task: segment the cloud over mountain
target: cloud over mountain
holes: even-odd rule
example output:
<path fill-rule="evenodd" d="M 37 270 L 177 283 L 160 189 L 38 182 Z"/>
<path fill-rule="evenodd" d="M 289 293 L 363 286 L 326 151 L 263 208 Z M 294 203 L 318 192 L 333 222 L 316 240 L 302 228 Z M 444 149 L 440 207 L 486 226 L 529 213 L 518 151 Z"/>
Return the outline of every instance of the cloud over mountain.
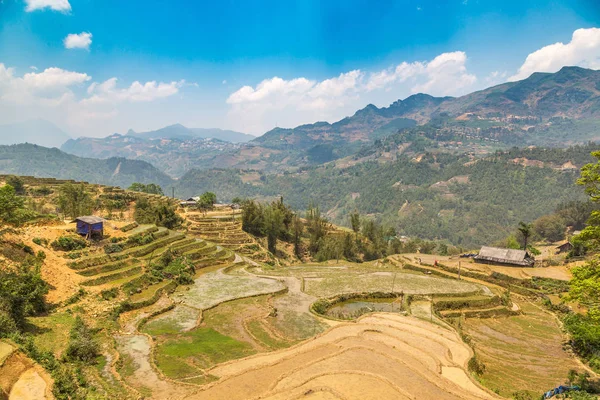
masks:
<path fill-rule="evenodd" d="M 596 69 L 600 68 L 600 28 L 590 28 L 588 29 L 578 29 L 574 31 L 570 42 L 565 44 L 561 42 L 555 43 L 541 48 L 529 54 L 523 64 L 515 75 L 511 76 L 508 80 L 513 81 L 524 79 L 536 72 L 557 72 L 562 66 L 578 66 L 586 68 Z"/>
<path fill-rule="evenodd" d="M 350 109 L 357 108 L 374 96 L 376 91 L 388 91 L 393 90 L 397 93 L 406 94 L 425 92 L 435 95 L 461 95 L 471 89 L 478 78 L 466 70 L 467 56 L 465 52 L 457 51 L 441 54 L 429 61 L 405 62 L 390 68 L 374 72 L 366 72 L 357 69 L 320 81 L 300 77 L 288 80 L 277 77 L 266 79 L 254 87 L 244 86 L 228 96 L 227 103 L 232 107 L 231 112 L 239 123 L 256 132 L 270 128 L 276 123 L 275 119 L 284 117 L 286 122 L 293 124 L 323 119 L 328 120 L 343 117 Z"/>

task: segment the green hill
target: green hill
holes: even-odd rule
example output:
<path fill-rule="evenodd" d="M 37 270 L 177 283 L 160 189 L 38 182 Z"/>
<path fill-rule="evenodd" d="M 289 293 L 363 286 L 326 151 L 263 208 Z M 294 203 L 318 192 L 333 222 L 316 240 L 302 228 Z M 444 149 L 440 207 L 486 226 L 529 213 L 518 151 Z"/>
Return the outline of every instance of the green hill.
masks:
<path fill-rule="evenodd" d="M 173 182 L 171 178 L 147 162 L 120 158 L 111 158 L 103 160 L 88 158 L 82 158 L 67 154 L 55 148 L 51 149 L 45 147 L 29 144 L 17 144 L 19 145 L 0 146 L 0 174 L 7 174 L 26 175 L 40 177 L 51 177 L 59 179 L 72 179 L 122 187 L 127 188 L 132 182 L 155 183 L 167 188 Z"/>

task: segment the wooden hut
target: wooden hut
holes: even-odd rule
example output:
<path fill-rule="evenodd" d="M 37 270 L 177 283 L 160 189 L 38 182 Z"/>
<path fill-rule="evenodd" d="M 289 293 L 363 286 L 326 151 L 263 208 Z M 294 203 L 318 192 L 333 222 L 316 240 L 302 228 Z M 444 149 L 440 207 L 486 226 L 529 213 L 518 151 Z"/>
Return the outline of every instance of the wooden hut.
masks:
<path fill-rule="evenodd" d="M 523 250 L 508 249 L 483 246 L 478 255 L 473 258 L 477 263 L 497 264 L 513 266 L 532 267 L 534 264 L 535 260 L 527 251 Z"/>
<path fill-rule="evenodd" d="M 94 234 L 98 234 L 103 237 L 103 224 L 104 220 L 102 218 L 94 216 L 82 216 L 75 219 L 76 225 L 76 230 L 78 234 L 86 236 L 86 238 L 90 238 Z"/>

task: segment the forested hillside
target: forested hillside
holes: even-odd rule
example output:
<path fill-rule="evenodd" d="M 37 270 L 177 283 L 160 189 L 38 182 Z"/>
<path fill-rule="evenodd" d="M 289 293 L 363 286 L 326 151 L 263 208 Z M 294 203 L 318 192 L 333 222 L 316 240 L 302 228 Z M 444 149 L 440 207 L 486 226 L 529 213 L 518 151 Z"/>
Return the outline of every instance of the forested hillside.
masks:
<path fill-rule="evenodd" d="M 55 148 L 51 149 L 31 144 L 21 144 L 9 146 L 0 146 L 0 174 L 7 174 L 26 175 L 40 177 L 52 177 L 60 179 L 71 179 L 118 186 L 127 187 L 134 182 L 151 183 L 156 183 L 164 187 L 168 186 L 173 182 L 171 178 L 147 162 L 142 161 L 130 160 L 123 158 L 111 158 L 103 160 L 88 158 L 82 158 L 67 154 Z"/>
<path fill-rule="evenodd" d="M 294 209 L 306 209 L 310 200 L 316 203 L 335 223 L 349 225 L 349 214 L 354 210 L 394 227 L 402 234 L 430 239 L 446 239 L 455 245 L 474 246 L 499 240 L 509 234 L 520 221 L 532 221 L 541 216 L 553 212 L 561 203 L 584 198 L 583 190 L 575 186 L 579 167 L 590 161 L 589 153 L 596 146 L 590 145 L 566 149 L 544 149 L 514 150 L 481 159 L 460 155 L 428 153 L 417 158 L 402 156 L 392 163 L 365 162 L 346 168 L 338 168 L 333 164 L 305 169 L 296 173 L 266 174 L 253 171 L 223 170 L 192 170 L 178 181 L 178 193 L 192 195 L 206 191 L 215 191 L 221 199 L 230 200 L 235 197 L 273 198 L 281 195 Z"/>

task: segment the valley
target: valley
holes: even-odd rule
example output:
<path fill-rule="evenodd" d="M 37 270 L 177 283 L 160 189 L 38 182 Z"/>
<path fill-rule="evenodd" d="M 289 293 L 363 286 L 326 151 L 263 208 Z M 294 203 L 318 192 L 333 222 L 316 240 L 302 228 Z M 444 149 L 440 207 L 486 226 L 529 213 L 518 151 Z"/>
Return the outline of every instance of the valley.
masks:
<path fill-rule="evenodd" d="M 164 197 L 87 184 L 85 188 L 103 199 L 130 199 L 121 216 L 106 220 L 103 239 L 78 250 L 58 250 L 57 238 L 75 238 L 70 221 L 44 220 L 2 234 L 2 260 L 17 265 L 23 256 L 7 248 L 30 248 L 33 254 L 45 253 L 40 262 L 41 276 L 50 284 L 46 297 L 51 307 L 43 314 L 28 317 L 24 333 L 1 340 L 0 376 L 11 370 L 11 380 L 0 380 L 3 395 L 12 400 L 24 391 L 59 397 L 73 389 L 58 383 L 59 372 L 76 367 L 82 383 L 75 392 L 94 398 L 299 398 L 348 398 L 360 393 L 362 398 L 410 398 L 423 395 L 439 398 L 483 399 L 518 396 L 532 399 L 549 388 L 564 382 L 570 370 L 592 372 L 565 347 L 565 332 L 544 299 L 552 295 L 563 296 L 571 276 L 571 263 L 552 267 L 520 268 L 477 264 L 472 260 L 451 256 L 404 253 L 366 262 L 297 260 L 268 250 L 264 239 L 242 231 L 243 212 L 220 205 L 206 212 L 180 208 L 181 225 L 173 229 L 133 222 L 141 201 L 177 203 Z M 85 362 L 66 357 L 74 343 L 72 326 L 79 317 L 88 325 L 97 348 L 95 357 Z M 70 182 L 27 178 L 27 192 L 46 185 L 57 191 Z M 49 370 L 41 352 L 49 352 L 62 365 Z M 391 304 L 387 313 L 373 309 L 377 304 Z"/>

